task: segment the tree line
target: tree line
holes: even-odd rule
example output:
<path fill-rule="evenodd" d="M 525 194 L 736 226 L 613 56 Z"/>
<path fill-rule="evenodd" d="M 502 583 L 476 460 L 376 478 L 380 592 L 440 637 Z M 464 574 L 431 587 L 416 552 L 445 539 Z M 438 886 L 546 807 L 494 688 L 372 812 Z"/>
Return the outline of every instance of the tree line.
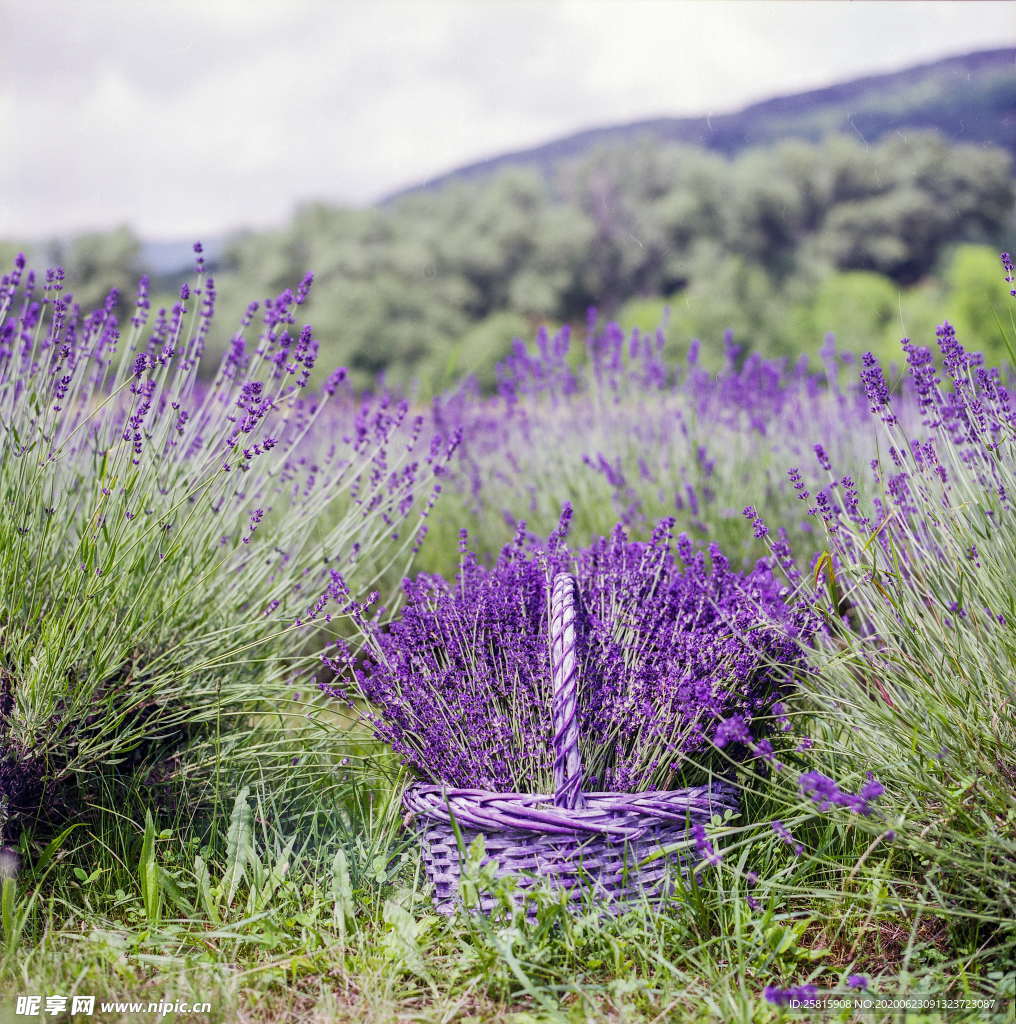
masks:
<path fill-rule="evenodd" d="M 375 207 L 355 208 L 320 202 L 302 204 L 282 229 L 239 233 L 229 240 L 216 269 L 221 298 L 238 318 L 247 300 L 296 283 L 308 269 L 317 278 L 306 315 L 315 325 L 329 363 L 343 362 L 362 383 L 381 373 L 398 386 L 418 379 L 426 389 L 439 388 L 464 371 L 476 370 L 489 382 L 493 364 L 538 323 L 584 322 L 588 307 L 646 327 L 670 305 L 673 339 L 680 344 L 699 334 L 708 344 L 728 326 L 771 355 L 815 352 L 827 330 L 869 335 L 857 343 L 878 346 L 900 311 L 920 311 L 954 295 L 966 307 L 989 253 L 969 246 L 1005 246 L 1015 224 L 1012 158 L 996 147 L 952 144 L 931 131 L 894 135 L 872 145 L 838 134 L 819 142 L 791 141 L 747 150 L 731 158 L 693 147 L 646 141 L 604 148 L 557 165 L 550 173 L 509 167 L 482 179 L 456 181 Z M 73 240 L 57 252 L 92 301 L 110 284 L 129 290 L 140 268 L 138 239 L 124 229 Z M 169 295 L 172 281 L 157 281 Z"/>

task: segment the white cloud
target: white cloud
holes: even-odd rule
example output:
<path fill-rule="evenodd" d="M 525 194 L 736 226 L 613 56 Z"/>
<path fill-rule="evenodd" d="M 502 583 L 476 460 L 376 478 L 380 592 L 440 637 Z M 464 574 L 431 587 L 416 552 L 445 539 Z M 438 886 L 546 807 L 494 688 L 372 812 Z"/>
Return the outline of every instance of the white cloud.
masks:
<path fill-rule="evenodd" d="M 49 0 L 44 19 L 22 5 L 9 24 L 0 81 L 0 121 L 8 145 L 0 166 L 0 234 L 30 237 L 129 222 L 150 238 L 208 235 L 236 225 L 279 222 L 302 197 L 361 202 L 464 162 L 589 126 L 656 115 L 719 112 L 760 98 L 979 47 L 1010 44 L 1014 36 L 1013 7 L 1006 3 L 672 3 L 649 0 L 572 0 L 549 2 L 254 0 L 146 0 Z"/>

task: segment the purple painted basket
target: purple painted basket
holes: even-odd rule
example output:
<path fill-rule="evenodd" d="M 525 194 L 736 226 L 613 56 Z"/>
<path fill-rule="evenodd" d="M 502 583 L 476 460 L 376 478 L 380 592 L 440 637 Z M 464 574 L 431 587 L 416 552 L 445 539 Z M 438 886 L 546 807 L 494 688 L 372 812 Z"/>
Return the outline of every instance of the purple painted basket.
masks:
<path fill-rule="evenodd" d="M 725 783 L 679 790 L 634 793 L 582 792 L 577 709 L 578 669 L 576 653 L 575 610 L 576 581 L 563 572 L 554 579 L 551 607 L 551 644 L 553 673 L 554 795 L 507 793 L 416 784 L 408 788 L 403 801 L 421 845 L 424 865 L 433 887 L 436 910 L 449 915 L 458 909 L 461 856 L 453 818 L 466 848 L 479 835 L 483 835 L 487 862 L 494 864 L 496 876 L 517 876 L 516 900 L 542 882 L 566 890 L 573 907 L 590 896 L 616 909 L 643 899 L 661 899 L 671 890 L 674 871 L 692 860 L 685 847 L 642 863 L 665 847 L 691 839 L 691 827 L 739 806 L 735 788 Z M 480 893 L 480 909 L 487 913 L 497 904 L 493 895 Z"/>

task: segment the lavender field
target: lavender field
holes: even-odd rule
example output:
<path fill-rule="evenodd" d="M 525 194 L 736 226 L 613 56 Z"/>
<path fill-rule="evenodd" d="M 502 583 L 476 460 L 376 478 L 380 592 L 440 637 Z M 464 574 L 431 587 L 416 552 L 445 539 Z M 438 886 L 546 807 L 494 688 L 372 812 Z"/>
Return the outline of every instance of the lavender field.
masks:
<path fill-rule="evenodd" d="M 209 1011 L 171 1010 L 174 1019 L 408 1021 L 900 1019 L 1006 1020 L 1012 1011 L 1016 904 L 1016 528 L 1015 289 L 1012 261 L 1004 252 L 990 284 L 1001 359 L 989 363 L 944 321 L 931 336 L 904 338 L 891 362 L 838 350 L 835 338 L 799 360 L 765 358 L 729 334 L 675 345 L 666 332 L 629 329 L 590 309 L 585 325 L 541 330 L 497 364 L 493 391 L 466 377 L 432 398 L 352 385 L 322 354 L 304 312 L 316 286 L 310 274 L 227 325 L 217 316 L 215 278 L 195 245 L 195 271 L 166 308 L 154 308 L 145 278 L 135 294 L 82 309 L 63 270 L 34 268 L 19 256 L 0 282 L 0 798 L 3 990 L 15 994 L 130 993 L 129 999 L 212 1004 Z M 545 814 L 562 766 L 556 762 L 550 583 L 563 572 L 576 578 L 576 791 L 643 797 L 722 784 L 736 795 L 654 854 L 673 863 L 663 895 L 605 909 L 603 892 L 578 899 L 536 877 L 521 900 L 515 879 L 499 876 L 482 839 L 461 843 L 460 909 L 438 914 L 421 847 L 427 836 L 405 787 L 518 795 Z M 99 1019 L 134 1021 L 140 1011 L 109 1006 Z M 873 1012 L 842 1000 L 889 1000 Z"/>

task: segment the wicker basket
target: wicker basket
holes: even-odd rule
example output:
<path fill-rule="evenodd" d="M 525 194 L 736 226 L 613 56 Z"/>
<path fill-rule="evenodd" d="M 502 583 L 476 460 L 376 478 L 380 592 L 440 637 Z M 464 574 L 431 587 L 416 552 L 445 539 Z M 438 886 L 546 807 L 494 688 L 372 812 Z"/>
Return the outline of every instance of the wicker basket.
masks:
<path fill-rule="evenodd" d="M 451 915 L 459 906 L 461 855 L 453 818 L 466 848 L 480 834 L 484 839 L 486 857 L 498 876 L 517 876 L 516 900 L 542 882 L 566 890 L 573 906 L 591 897 L 617 911 L 635 900 L 664 898 L 671 889 L 674 871 L 694 859 L 686 847 L 641 863 L 664 847 L 690 839 L 692 825 L 708 822 L 712 815 L 739 808 L 735 788 L 719 781 L 705 787 L 635 793 L 581 792 L 582 770 L 578 746 L 577 686 L 578 680 L 575 627 L 575 579 L 564 572 L 554 579 L 551 610 L 555 793 L 551 796 L 412 784 L 403 801 L 420 842 L 425 869 L 435 890 L 434 899 L 437 911 Z M 492 895 L 480 893 L 480 910 L 488 913 L 497 903 Z"/>

